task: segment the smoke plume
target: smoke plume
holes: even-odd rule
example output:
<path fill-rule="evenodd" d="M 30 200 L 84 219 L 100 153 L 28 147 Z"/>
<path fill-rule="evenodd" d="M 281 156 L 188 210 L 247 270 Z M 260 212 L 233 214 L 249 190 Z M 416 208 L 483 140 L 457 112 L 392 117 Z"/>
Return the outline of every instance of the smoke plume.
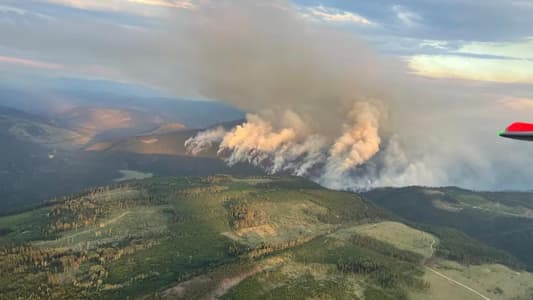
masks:
<path fill-rule="evenodd" d="M 120 68 L 137 79 L 164 88 L 175 94 L 225 101 L 249 113 L 246 123 L 226 132 L 209 133 L 208 139 L 194 138 L 187 143 L 193 145 L 218 145 L 218 154 L 230 164 L 248 162 L 261 167 L 270 173 L 285 172 L 308 177 L 328 187 L 343 189 L 365 189 L 386 185 L 456 185 L 481 188 L 495 188 L 501 179 L 494 178 L 510 164 L 501 158 L 502 144 L 498 144 L 490 127 L 483 128 L 478 124 L 497 124 L 491 116 L 502 116 L 497 107 L 483 102 L 490 98 L 481 86 L 464 86 L 451 82 L 436 82 L 411 75 L 400 61 L 379 56 L 351 32 L 309 20 L 288 1 L 217 0 L 213 1 L 198 1 L 195 10 L 181 13 L 165 26 L 171 29 L 168 36 L 157 37 L 154 42 L 158 47 L 139 46 L 141 56 L 147 53 L 170 60 L 155 64 L 132 64 L 129 56 Z M 146 61 L 146 57 L 139 57 L 136 61 Z M 144 39 L 149 44 L 154 37 Z M 521 170 L 519 161 L 514 168 Z"/>
<path fill-rule="evenodd" d="M 40 55 L 60 62 L 73 69 L 86 69 L 91 66 L 106 66 L 90 70 L 108 78 L 115 78 L 157 87 L 177 96 L 223 101 L 248 112 L 245 123 L 232 129 L 219 128 L 199 134 L 185 143 L 190 152 L 196 154 L 215 147 L 219 156 L 229 163 L 248 162 L 261 167 L 270 173 L 285 172 L 308 177 L 329 187 L 345 189 L 362 189 L 387 185 L 457 185 L 482 189 L 515 188 L 529 188 L 532 169 L 523 167 L 533 162 L 529 149 L 498 138 L 495 133 L 510 121 L 531 118 L 530 108 L 517 109 L 516 105 L 502 105 L 503 95 L 533 99 L 531 88 L 524 86 L 502 86 L 463 81 L 433 80 L 412 75 L 401 60 L 378 55 L 351 32 L 309 18 L 287 0 L 197 0 L 191 9 L 173 10 L 156 22 L 151 22 L 146 26 L 114 26 L 104 22 L 91 22 L 84 18 L 73 19 L 70 27 L 52 20 L 40 19 L 38 26 L 20 26 L 5 24 L 0 29 L 2 44 L 26 53 L 38 50 Z M 515 99 L 504 103 L 516 103 Z"/>
<path fill-rule="evenodd" d="M 188 34 L 194 34 L 196 43 L 190 58 L 194 81 L 204 97 L 221 99 L 250 112 L 245 123 L 223 134 L 220 128 L 201 133 L 186 142 L 187 149 L 194 154 L 218 142 L 218 154 L 231 165 L 241 162 L 246 162 L 262 167 L 270 173 L 287 172 L 301 176 L 309 176 L 330 187 L 334 187 L 339 179 L 366 162 L 379 152 L 381 143 L 380 132 L 386 121 L 387 91 L 381 88 L 388 84 L 384 64 L 361 42 L 350 35 L 316 24 L 311 24 L 289 5 L 283 1 L 265 2 L 235 1 L 219 1 L 197 9 L 206 17 L 201 27 L 188 27 Z"/>
<path fill-rule="evenodd" d="M 197 154 L 208 149 L 216 144 L 219 144 L 218 154 L 226 160 L 228 164 L 233 165 L 240 162 L 246 162 L 262 167 L 270 173 L 287 172 L 300 176 L 311 176 L 316 180 L 328 186 L 335 187 L 340 177 L 346 176 L 349 171 L 364 163 L 374 156 L 379 150 L 381 140 L 379 136 L 379 111 L 375 106 L 364 102 L 357 102 L 347 115 L 342 128 L 341 135 L 333 139 L 318 132 L 310 132 L 307 126 L 297 114 L 291 111 L 286 111 L 279 119 L 277 128 L 269 121 L 258 115 L 249 114 L 245 123 L 227 132 L 222 127 L 202 132 L 186 141 L 185 145 L 191 154 Z M 312 173 L 317 170 L 320 169 L 320 177 Z"/>

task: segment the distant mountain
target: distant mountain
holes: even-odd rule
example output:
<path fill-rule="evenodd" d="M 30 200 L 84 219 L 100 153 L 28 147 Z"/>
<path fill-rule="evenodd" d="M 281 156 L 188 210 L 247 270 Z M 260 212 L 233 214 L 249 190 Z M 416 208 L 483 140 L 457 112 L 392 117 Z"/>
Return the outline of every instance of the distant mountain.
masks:
<path fill-rule="evenodd" d="M 47 125 L 51 125 L 50 120 L 44 117 L 37 115 L 33 114 L 20 110 L 5 106 L 0 106 L 0 115 L 4 117 L 8 117 L 26 120 L 29 121 L 38 122 L 43 123 Z"/>
<path fill-rule="evenodd" d="M 190 155 L 186 150 L 184 146 L 186 140 L 195 135 L 203 130 L 189 129 L 184 128 L 181 124 L 174 124 L 166 124 L 152 131 L 142 134 L 126 138 L 112 139 L 92 143 L 84 149 L 88 151 L 120 151 L 132 153 L 143 154 L 181 155 Z M 219 127 L 225 128 L 228 130 L 244 122 L 244 120 L 233 121 L 216 124 L 207 129 Z M 200 157 L 205 157 L 216 158 L 216 149 L 211 149 L 199 154 Z"/>
<path fill-rule="evenodd" d="M 167 123 L 160 126 L 155 129 L 148 132 L 144 135 L 159 135 L 166 134 L 183 131 L 187 129 L 188 128 L 184 125 L 180 123 Z"/>
<path fill-rule="evenodd" d="M 139 93 L 127 92 L 122 87 L 113 92 L 112 86 L 99 90 L 94 87 L 82 89 L 73 87 L 60 89 L 43 88 L 43 90 L 25 90 L 0 86 L 0 101 L 1 105 L 50 119 L 58 118 L 62 120 L 68 112 L 75 112 L 80 109 L 89 112 L 96 109 L 119 111 L 123 113 L 128 112 L 137 116 L 143 115 L 144 120 L 160 119 L 162 123 L 180 123 L 189 128 L 205 128 L 216 124 L 244 118 L 244 112 L 221 102 L 194 100 L 157 96 L 151 96 L 146 93 Z"/>
<path fill-rule="evenodd" d="M 452 187 L 442 188 L 406 187 L 404 188 L 392 188 L 378 189 L 364 194 L 365 197 L 374 203 L 388 209 L 407 221 L 424 225 L 455 229 L 496 248 L 500 249 L 515 256 L 533 270 L 533 222 L 533 192 L 476 192 Z"/>
<path fill-rule="evenodd" d="M 181 155 L 189 155 L 184 146 L 185 141 L 196 133 L 197 131 L 184 130 L 186 131 L 169 132 L 169 133 L 141 135 L 122 139 L 98 142 L 91 145 L 85 148 L 86 151 L 117 151 L 141 154 Z M 214 153 L 210 152 L 207 156 L 211 157 L 215 157 Z"/>
<path fill-rule="evenodd" d="M 395 299 L 529 299 L 533 294 L 533 275 L 503 260 L 500 252 L 469 238 L 460 232 L 430 233 L 394 220 L 387 212 L 354 193 L 326 190 L 309 181 L 292 177 L 238 177 L 219 175 L 206 177 L 154 178 L 94 188 L 78 194 L 57 198 L 39 208 L 0 218 L 0 294 L 7 299 L 29 298 L 70 299 Z M 460 259 L 474 256 L 480 260 L 466 263 Z"/>
<path fill-rule="evenodd" d="M 89 136 L 79 132 L 60 127 L 45 118 L 14 109 L 4 107 L 0 107 L 0 130 L 4 136 L 4 141 L 8 139 L 14 139 L 27 142 L 34 143 L 52 150 L 59 149 L 72 149 L 79 148 L 90 140 Z"/>
<path fill-rule="evenodd" d="M 0 212 L 6 212 L 36 205 L 52 197 L 97 185 L 108 184 L 121 177 L 124 171 L 152 173 L 156 175 L 207 175 L 219 172 L 244 175 L 262 173 L 258 169 L 243 165 L 229 167 L 212 155 L 197 158 L 185 156 L 183 144 L 188 137 L 196 132 L 194 128 L 206 128 L 215 124 L 243 118 L 243 113 L 237 109 L 218 102 L 188 100 L 171 98 L 164 94 L 150 89 L 115 82 L 66 79 L 62 80 L 35 78 L 26 84 L 19 86 L 3 81 L 0 85 L 0 164 Z M 85 149 L 106 150 L 111 147 L 110 151 L 85 151 Z M 183 135 L 185 130 L 189 130 L 189 136 Z"/>
<path fill-rule="evenodd" d="M 192 157 L 184 156 L 183 144 L 188 135 L 174 136 L 172 129 L 181 128 L 175 123 L 152 128 L 148 131 L 170 136 L 167 140 L 161 138 L 168 146 L 168 151 L 160 151 L 161 143 L 151 145 L 150 136 L 142 138 L 140 144 L 154 146 L 154 152 L 136 148 L 135 144 L 128 147 L 120 143 L 111 151 L 84 151 L 88 144 L 95 146 L 94 140 L 100 137 L 130 139 L 120 136 L 126 132 L 107 133 L 94 136 L 94 132 L 116 124 L 116 116 L 125 118 L 117 124 L 143 124 L 129 119 L 129 114 L 123 115 L 123 111 L 111 111 L 108 118 L 100 115 L 100 110 L 89 110 L 97 116 L 89 116 L 81 113 L 63 123 L 14 109 L 0 106 L 0 214 L 38 205 L 49 198 L 75 192 L 93 186 L 111 183 L 122 176 L 121 170 L 139 171 L 163 176 L 192 175 L 208 175 L 221 172 L 241 175 L 258 174 L 263 173 L 255 168 L 243 165 L 229 167 L 222 161 L 214 157 Z M 82 124 L 81 120 L 95 127 L 81 129 L 73 124 Z M 131 126 L 135 134 L 145 131 L 141 126 Z"/>
<path fill-rule="evenodd" d="M 75 107 L 55 115 L 53 121 L 60 126 L 83 134 L 91 137 L 90 143 L 102 140 L 127 137 L 158 128 L 166 121 L 160 116 L 130 109 L 123 109 L 99 107 Z"/>
<path fill-rule="evenodd" d="M 30 91 L 19 89 L 4 87 L 0 87 L 0 102 L 3 107 L 8 107 L 35 115 L 44 116 L 48 118 L 51 114 L 59 109 L 64 108 L 64 101 L 47 93 L 43 93 L 38 91 Z"/>

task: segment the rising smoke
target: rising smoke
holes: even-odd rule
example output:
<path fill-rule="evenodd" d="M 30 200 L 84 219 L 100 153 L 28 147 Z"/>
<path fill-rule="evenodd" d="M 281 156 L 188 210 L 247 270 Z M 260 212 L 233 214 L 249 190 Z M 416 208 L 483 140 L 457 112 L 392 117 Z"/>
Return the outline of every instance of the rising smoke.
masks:
<path fill-rule="evenodd" d="M 318 24 L 311 24 L 286 2 L 278 1 L 276 5 L 245 1 L 220 1 L 198 9 L 207 18 L 200 28 L 189 28 L 197 38 L 198 45 L 194 49 L 192 70 L 204 96 L 225 100 L 245 110 L 253 112 L 248 115 L 245 123 L 227 132 L 220 128 L 201 133 L 186 142 L 186 146 L 191 153 L 196 154 L 218 144 L 218 154 L 231 165 L 241 162 L 247 162 L 261 167 L 270 173 L 287 172 L 301 176 L 308 176 L 329 187 L 342 188 L 347 186 L 341 186 L 356 168 L 364 164 L 379 152 L 381 143 L 380 130 L 386 123 L 387 108 L 390 101 L 387 89 L 382 88 L 388 85 L 384 64 L 353 36 L 326 28 Z"/>
<path fill-rule="evenodd" d="M 401 61 L 377 55 L 351 32 L 310 19 L 289 1 L 277 0 L 193 0 L 194 9 L 174 10 L 148 29 L 141 26 L 113 26 L 106 22 L 94 22 L 78 17 L 68 25 L 43 18 L 37 26 L 19 26 L 5 23 L 0 29 L 2 44 L 26 53 L 37 51 L 39 55 L 61 62 L 71 69 L 102 72 L 102 76 L 135 82 L 161 88 L 177 96 L 211 99 L 229 103 L 249 113 L 245 123 L 230 130 L 221 128 L 203 133 L 188 141 L 186 146 L 194 154 L 215 146 L 220 156 L 230 164 L 248 162 L 262 167 L 270 173 L 285 172 L 305 176 L 330 187 L 345 189 L 363 189 L 378 186 L 401 185 L 457 185 L 482 189 L 515 188 L 529 188 L 533 169 L 523 166 L 533 163 L 528 148 L 497 139 L 495 132 L 512 119 L 530 119 L 531 110 L 502 106 L 498 94 L 508 95 L 510 90 L 522 89 L 526 95 L 529 87 L 500 86 L 426 79 L 410 75 Z M 106 66 L 97 69 L 90 66 Z"/>
<path fill-rule="evenodd" d="M 412 76 L 400 62 L 378 56 L 351 33 L 303 18 L 298 10 L 285 1 L 211 1 L 198 6 L 193 15 L 202 17 L 200 21 L 188 20 L 179 35 L 190 44 L 180 53 L 186 86 L 193 86 L 199 96 L 226 101 L 250 113 L 244 124 L 226 132 L 203 133 L 188 141 L 187 145 L 193 153 L 208 145 L 218 145 L 218 154 L 230 164 L 246 162 L 259 166 L 271 173 L 285 172 L 308 177 L 328 187 L 340 189 L 366 189 L 379 186 L 420 185 L 456 185 L 480 188 L 492 188 L 511 177 L 497 179 L 502 169 L 509 168 L 509 162 L 502 159 L 496 149 L 505 145 L 498 144 L 490 127 L 483 128 L 478 124 L 496 124 L 492 118 L 500 114 L 498 109 L 483 102 L 492 97 L 472 86 L 462 87 L 454 83 L 432 81 Z M 520 169 L 518 162 L 513 168 Z"/>
<path fill-rule="evenodd" d="M 377 108 L 367 102 L 357 102 L 347 115 L 339 137 L 333 139 L 316 132 L 309 132 L 307 126 L 295 112 L 287 111 L 277 120 L 281 125 L 278 129 L 274 128 L 271 122 L 258 115 L 249 114 L 245 123 L 227 132 L 222 127 L 202 132 L 186 141 L 185 145 L 189 152 L 196 155 L 218 144 L 218 154 L 226 160 L 228 164 L 233 165 L 240 162 L 246 162 L 262 167 L 270 173 L 287 172 L 300 176 L 311 176 L 316 180 L 328 186 L 340 188 L 338 184 L 340 178 L 348 175 L 349 171 L 363 164 L 375 155 L 379 150 L 381 140 L 379 134 L 379 112 Z M 321 169 L 320 176 L 314 175 L 312 170 Z"/>

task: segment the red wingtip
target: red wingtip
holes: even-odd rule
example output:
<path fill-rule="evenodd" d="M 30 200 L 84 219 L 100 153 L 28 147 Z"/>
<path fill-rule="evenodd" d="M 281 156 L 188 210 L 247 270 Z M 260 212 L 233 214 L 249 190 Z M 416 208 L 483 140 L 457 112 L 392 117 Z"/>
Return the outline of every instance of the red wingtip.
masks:
<path fill-rule="evenodd" d="M 533 124 L 520 122 L 515 122 L 508 126 L 506 130 L 508 132 L 533 132 Z"/>

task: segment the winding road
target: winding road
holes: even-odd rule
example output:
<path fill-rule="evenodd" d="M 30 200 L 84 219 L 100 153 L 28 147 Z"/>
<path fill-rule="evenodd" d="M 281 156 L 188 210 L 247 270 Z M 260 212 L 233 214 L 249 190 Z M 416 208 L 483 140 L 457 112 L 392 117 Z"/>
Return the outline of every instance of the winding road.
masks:
<path fill-rule="evenodd" d="M 437 275 L 451 282 L 464 288 L 477 295 L 483 299 L 487 300 L 491 300 L 491 299 L 485 296 L 476 290 L 468 286 L 449 277 L 431 268 L 426 266 L 427 269 Z"/>
<path fill-rule="evenodd" d="M 428 270 L 442 278 L 445 279 L 450 282 L 464 288 L 480 297 L 485 300 L 491 300 L 491 299 L 482 294 L 478 291 L 468 286 L 467 285 L 453 279 L 430 267 L 429 266 L 425 266 Z M 433 255 L 434 251 L 434 245 L 436 241 L 437 240 L 433 239 L 431 245 L 430 245 L 432 253 Z"/>

